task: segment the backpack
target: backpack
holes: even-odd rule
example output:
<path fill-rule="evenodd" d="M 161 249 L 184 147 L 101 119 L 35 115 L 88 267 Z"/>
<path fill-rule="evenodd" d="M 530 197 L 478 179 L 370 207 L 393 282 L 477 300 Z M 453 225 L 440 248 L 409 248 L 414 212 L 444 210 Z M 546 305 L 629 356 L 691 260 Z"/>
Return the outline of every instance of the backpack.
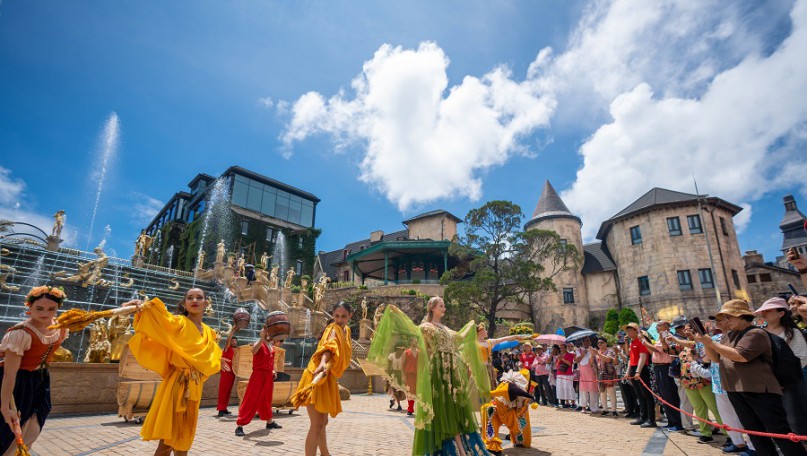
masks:
<path fill-rule="evenodd" d="M 784 339 L 767 331 L 762 329 L 768 336 L 771 344 L 772 360 L 772 369 L 774 374 L 780 385 L 784 388 L 798 384 L 804 380 L 804 374 L 801 365 L 800 359 L 794 354 L 792 350 Z M 751 326 L 743 332 L 741 338 L 750 330 L 757 327 Z"/>

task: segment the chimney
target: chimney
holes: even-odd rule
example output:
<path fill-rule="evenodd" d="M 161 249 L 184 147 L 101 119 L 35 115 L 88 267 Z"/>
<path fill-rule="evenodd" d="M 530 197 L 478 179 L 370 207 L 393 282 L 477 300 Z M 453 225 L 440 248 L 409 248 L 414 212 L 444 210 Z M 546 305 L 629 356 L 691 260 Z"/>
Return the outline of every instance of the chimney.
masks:
<path fill-rule="evenodd" d="M 373 243 L 379 242 L 383 239 L 384 233 L 382 230 L 378 230 L 370 233 L 370 242 Z"/>
<path fill-rule="evenodd" d="M 764 264 L 764 260 L 763 255 L 759 253 L 755 250 L 748 250 L 743 257 L 746 268 Z"/>
<path fill-rule="evenodd" d="M 789 194 L 790 195 L 785 195 L 783 199 L 786 211 L 793 211 L 797 210 L 797 205 L 794 196 Z"/>

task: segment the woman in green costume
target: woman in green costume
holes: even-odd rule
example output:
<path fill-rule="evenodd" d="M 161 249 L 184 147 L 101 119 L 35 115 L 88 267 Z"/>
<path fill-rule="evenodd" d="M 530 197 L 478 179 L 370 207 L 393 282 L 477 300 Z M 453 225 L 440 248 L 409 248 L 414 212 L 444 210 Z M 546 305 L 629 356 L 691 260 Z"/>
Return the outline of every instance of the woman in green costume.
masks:
<path fill-rule="evenodd" d="M 418 377 L 416 394 L 406 393 L 416 403 L 415 432 L 412 455 L 466 456 L 489 455 L 478 431 L 479 427 L 474 413 L 475 409 L 470 398 L 471 391 L 475 389 L 482 395 L 489 394 L 490 386 L 486 369 L 476 342 L 476 325 L 472 320 L 457 333 L 440 323 L 446 309 L 442 298 L 432 297 L 427 304 L 427 313 L 421 325 L 417 326 L 396 306 L 388 306 L 376 330 L 368 355 L 368 360 L 384 368 L 387 364 L 387 358 L 395 349 L 396 344 L 413 336 L 418 338 L 420 351 L 427 356 L 418 356 Z M 392 384 L 396 381 L 392 375 L 385 374 L 385 378 Z M 394 386 L 406 391 L 403 385 Z"/>

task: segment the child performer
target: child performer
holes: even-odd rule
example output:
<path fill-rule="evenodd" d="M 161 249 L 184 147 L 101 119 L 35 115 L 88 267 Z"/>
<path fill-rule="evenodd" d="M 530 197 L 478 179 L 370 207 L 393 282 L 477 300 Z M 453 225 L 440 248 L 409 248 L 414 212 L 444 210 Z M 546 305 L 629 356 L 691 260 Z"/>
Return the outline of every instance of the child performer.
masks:
<path fill-rule="evenodd" d="M 232 388 L 235 381 L 235 375 L 232 368 L 232 364 L 235 348 L 237 348 L 237 338 L 233 336 L 231 332 L 225 344 L 225 348 L 221 357 L 221 366 L 218 398 L 217 407 L 219 417 L 233 414 L 227 409 L 231 396 Z"/>
<path fill-rule="evenodd" d="M 405 384 L 407 395 L 407 416 L 411 416 L 414 415 L 414 408 L 415 402 L 414 397 L 416 397 L 417 391 L 418 356 L 418 347 L 419 343 L 417 337 L 410 337 L 410 347 L 405 350 L 404 355 L 404 361 L 403 368 L 405 379 Z"/>
<path fill-rule="evenodd" d="M 135 333 L 129 342 L 129 347 L 140 365 L 159 373 L 163 379 L 155 394 L 152 404 L 143 424 L 141 435 L 144 440 L 160 440 L 154 456 L 176 455 L 182 456 L 187 454 L 194 440 L 203 386 L 206 379 L 220 370 L 221 349 L 218 345 L 215 331 L 202 322 L 204 312 L 210 304 L 201 288 L 192 288 L 186 292 L 183 302 L 178 306 L 176 314 L 170 314 L 159 298 L 152 299 L 134 318 Z M 141 300 L 128 301 L 123 306 L 142 306 Z"/>
<path fill-rule="evenodd" d="M 257 412 L 261 420 L 267 421 L 266 429 L 281 429 L 282 427 L 273 421 L 272 401 L 275 375 L 274 369 L 275 351 L 272 339 L 268 337 L 266 326 L 260 332 L 260 339 L 252 345 L 253 361 L 253 368 L 239 411 L 235 436 L 245 436 L 243 427 L 251 422 Z"/>
<path fill-rule="evenodd" d="M 395 352 L 390 354 L 388 358 L 388 371 L 395 380 L 395 385 L 388 381 L 387 391 L 391 398 L 390 401 L 389 408 L 392 409 L 397 400 L 397 410 L 402 411 L 401 401 L 406 398 L 404 390 L 399 389 L 403 384 L 403 374 L 404 352 L 406 348 L 406 343 L 397 345 Z"/>
<path fill-rule="evenodd" d="M 0 394 L 0 407 L 4 420 L 0 428 L 0 454 L 14 454 L 16 449 L 14 444 L 15 438 L 10 426 L 17 421 L 21 426 L 24 440 L 29 448 L 39 435 L 51 409 L 50 382 L 48 365 L 55 352 L 68 334 L 67 329 L 49 330 L 48 326 L 55 324 L 54 318 L 57 310 L 67 297 L 61 289 L 41 285 L 32 289 L 27 296 L 25 304 L 29 310 L 25 313 L 30 316 L 27 320 L 10 328 L 0 343 L 0 351 L 4 355 L 0 369 L 2 377 L 2 390 Z M 12 399 L 16 405 L 16 410 L 12 410 L 10 406 Z"/>
<path fill-rule="evenodd" d="M 305 456 L 316 456 L 317 446 L 323 455 L 330 454 L 327 447 L 326 430 L 329 415 L 334 418 L 342 410 L 337 381 L 349 365 L 352 356 L 351 333 L 348 323 L 351 317 L 351 309 L 348 303 L 341 301 L 336 305 L 332 315 L 334 321 L 326 327 L 318 346 L 300 380 L 297 391 L 291 400 L 295 407 L 307 406 L 310 425 L 305 444 Z M 311 388 L 312 381 L 321 372 L 325 372 L 325 377 Z M 310 391 L 310 395 L 303 392 Z"/>

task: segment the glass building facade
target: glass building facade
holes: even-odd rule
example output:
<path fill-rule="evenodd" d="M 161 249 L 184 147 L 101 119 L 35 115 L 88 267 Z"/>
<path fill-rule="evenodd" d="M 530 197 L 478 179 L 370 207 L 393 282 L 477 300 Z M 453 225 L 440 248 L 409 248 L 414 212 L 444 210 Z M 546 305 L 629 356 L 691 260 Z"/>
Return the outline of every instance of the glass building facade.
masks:
<path fill-rule="evenodd" d="M 239 174 L 234 174 L 231 195 L 232 204 L 272 217 L 308 228 L 314 227 L 315 202 Z"/>

